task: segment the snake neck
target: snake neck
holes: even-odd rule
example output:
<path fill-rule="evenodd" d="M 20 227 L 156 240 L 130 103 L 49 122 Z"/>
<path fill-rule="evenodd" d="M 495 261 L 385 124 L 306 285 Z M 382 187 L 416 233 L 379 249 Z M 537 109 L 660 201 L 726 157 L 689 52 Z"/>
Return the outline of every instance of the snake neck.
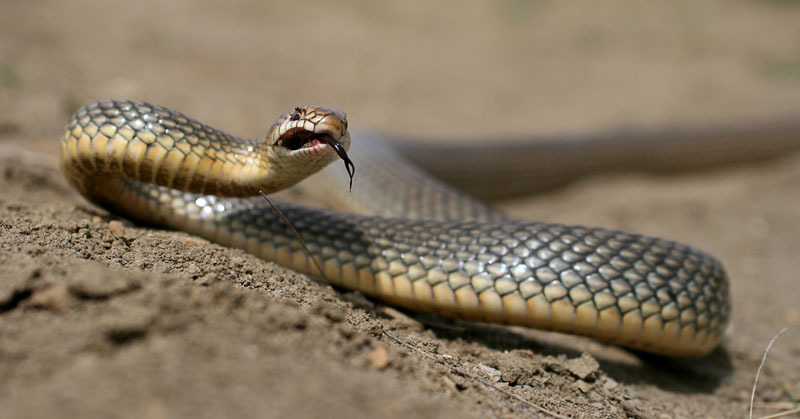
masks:
<path fill-rule="evenodd" d="M 264 137 L 253 139 L 236 137 L 199 122 L 180 113 L 157 105 L 133 101 L 102 101 L 84 106 L 75 113 L 69 122 L 61 142 L 61 167 L 69 181 L 85 196 L 93 200 L 109 198 L 109 188 L 115 179 L 142 182 L 195 193 L 233 197 L 254 196 L 260 192 L 271 193 L 293 185 L 335 160 L 337 154 L 316 148 L 293 153 L 280 152 Z"/>

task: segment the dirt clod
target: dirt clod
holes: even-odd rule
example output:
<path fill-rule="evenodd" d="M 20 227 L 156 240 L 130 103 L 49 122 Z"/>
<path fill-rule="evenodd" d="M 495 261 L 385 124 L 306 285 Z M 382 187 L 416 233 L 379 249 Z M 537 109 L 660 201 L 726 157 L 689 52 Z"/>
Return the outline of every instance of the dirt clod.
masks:
<path fill-rule="evenodd" d="M 593 377 L 598 370 L 599 364 L 594 357 L 587 353 L 583 353 L 580 358 L 571 359 L 565 362 L 564 366 L 571 374 L 580 379 L 584 380 L 590 377 Z"/>

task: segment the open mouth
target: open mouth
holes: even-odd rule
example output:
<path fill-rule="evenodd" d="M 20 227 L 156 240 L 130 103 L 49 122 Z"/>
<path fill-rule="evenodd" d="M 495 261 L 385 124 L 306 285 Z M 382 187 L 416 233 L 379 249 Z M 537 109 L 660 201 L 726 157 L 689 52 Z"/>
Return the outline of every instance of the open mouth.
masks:
<path fill-rule="evenodd" d="M 298 128 L 293 128 L 281 135 L 277 142 L 277 144 L 293 151 L 322 144 L 326 144 L 336 148 L 336 145 L 340 145 L 329 133 L 314 133 L 303 128 L 297 127 Z"/>
<path fill-rule="evenodd" d="M 312 132 L 300 127 L 289 129 L 289 130 L 279 137 L 277 144 L 289 150 L 294 151 L 304 148 L 309 148 L 324 144 L 332 147 L 339 157 L 343 160 L 350 179 L 350 186 L 352 189 L 352 179 L 354 174 L 355 168 L 344 147 L 331 135 L 327 133 L 318 133 Z"/>

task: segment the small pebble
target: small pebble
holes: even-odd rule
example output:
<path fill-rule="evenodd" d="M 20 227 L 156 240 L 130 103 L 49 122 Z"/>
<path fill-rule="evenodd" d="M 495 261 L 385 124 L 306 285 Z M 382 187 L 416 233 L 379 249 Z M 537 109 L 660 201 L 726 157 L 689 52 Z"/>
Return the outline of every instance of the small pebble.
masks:
<path fill-rule="evenodd" d="M 63 284 L 56 284 L 34 292 L 29 301 L 29 302 L 33 307 L 62 312 L 68 309 L 72 301 L 68 288 Z"/>
<path fill-rule="evenodd" d="M 113 235 L 117 237 L 124 238 L 124 227 L 122 223 L 117 220 L 113 220 L 108 223 L 110 231 L 111 231 Z"/>
<path fill-rule="evenodd" d="M 586 382 L 581 380 L 577 380 L 574 384 L 573 382 L 573 387 L 577 388 L 579 390 L 583 393 L 587 393 L 592 389 L 592 385 Z"/>
<path fill-rule="evenodd" d="M 385 348 L 381 347 L 376 347 L 370 352 L 368 356 L 368 360 L 376 370 L 383 370 L 389 365 L 390 361 L 388 352 Z"/>

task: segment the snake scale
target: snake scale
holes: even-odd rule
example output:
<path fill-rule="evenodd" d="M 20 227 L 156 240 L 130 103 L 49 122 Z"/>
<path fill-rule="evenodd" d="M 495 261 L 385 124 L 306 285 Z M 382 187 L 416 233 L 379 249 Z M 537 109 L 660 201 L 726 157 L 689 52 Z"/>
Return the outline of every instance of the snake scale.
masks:
<path fill-rule="evenodd" d="M 430 177 L 393 150 L 390 145 L 371 139 L 352 148 L 344 112 L 305 105 L 279 117 L 265 137 L 242 140 L 164 107 L 125 99 L 92 103 L 78 110 L 71 119 L 61 140 L 61 167 L 67 178 L 87 199 L 134 220 L 186 231 L 240 249 L 299 271 L 322 276 L 336 286 L 353 289 L 400 307 L 470 320 L 528 326 L 588 336 L 631 348 L 671 357 L 705 356 L 719 344 L 730 315 L 729 285 L 722 264 L 704 252 L 673 241 L 605 229 L 514 220 Z M 248 197 L 262 190 L 267 194 L 291 186 L 346 154 L 347 149 L 359 168 L 352 194 L 347 194 L 347 186 L 325 188 L 330 198 L 344 204 L 348 212 L 318 209 L 286 201 L 276 202 L 305 241 L 324 272 L 320 273 L 300 242 L 260 197 Z"/>

